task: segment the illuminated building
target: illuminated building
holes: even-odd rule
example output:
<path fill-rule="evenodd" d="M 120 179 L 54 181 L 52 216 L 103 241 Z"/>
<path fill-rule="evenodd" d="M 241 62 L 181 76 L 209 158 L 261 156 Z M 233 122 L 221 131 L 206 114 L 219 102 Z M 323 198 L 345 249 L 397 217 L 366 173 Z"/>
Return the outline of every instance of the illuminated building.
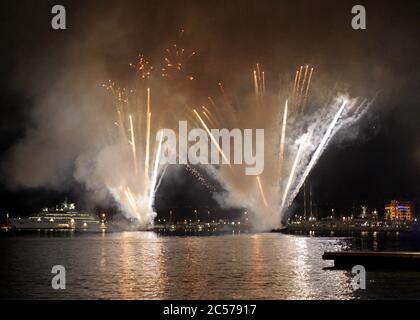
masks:
<path fill-rule="evenodd" d="M 407 201 L 402 201 L 392 200 L 389 204 L 385 205 L 385 219 L 388 220 L 411 220 L 414 218 L 414 214 L 413 207 L 412 203 Z"/>

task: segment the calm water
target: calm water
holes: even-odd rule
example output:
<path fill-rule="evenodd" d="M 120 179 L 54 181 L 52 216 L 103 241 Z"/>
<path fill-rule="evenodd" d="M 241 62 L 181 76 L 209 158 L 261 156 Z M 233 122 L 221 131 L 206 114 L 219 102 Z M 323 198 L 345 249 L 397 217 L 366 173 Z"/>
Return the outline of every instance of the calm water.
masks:
<path fill-rule="evenodd" d="M 343 238 L 322 238 L 281 234 L 277 233 L 235 235 L 200 237 L 169 237 L 159 236 L 152 232 L 128 232 L 103 234 L 48 234 L 42 233 L 11 235 L 2 234 L 0 238 L 0 298 L 52 299 L 331 299 L 420 298 L 420 273 L 367 272 L 367 291 L 352 291 L 350 271 L 328 270 L 334 262 L 321 260 L 322 253 L 327 250 L 341 250 L 357 246 L 375 245 L 375 241 Z M 64 265 L 67 271 L 67 289 L 62 291 L 51 289 L 52 265 Z"/>

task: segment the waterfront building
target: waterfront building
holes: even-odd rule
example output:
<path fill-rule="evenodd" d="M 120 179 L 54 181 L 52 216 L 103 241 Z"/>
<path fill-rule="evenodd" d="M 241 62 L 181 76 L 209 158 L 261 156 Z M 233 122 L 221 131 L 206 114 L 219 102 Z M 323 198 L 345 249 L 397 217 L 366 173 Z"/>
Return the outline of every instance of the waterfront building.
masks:
<path fill-rule="evenodd" d="M 413 220 L 414 216 L 414 213 L 413 206 L 412 202 L 406 201 L 402 201 L 392 200 L 390 203 L 385 205 L 385 219 L 388 220 L 403 220 L 408 221 Z"/>

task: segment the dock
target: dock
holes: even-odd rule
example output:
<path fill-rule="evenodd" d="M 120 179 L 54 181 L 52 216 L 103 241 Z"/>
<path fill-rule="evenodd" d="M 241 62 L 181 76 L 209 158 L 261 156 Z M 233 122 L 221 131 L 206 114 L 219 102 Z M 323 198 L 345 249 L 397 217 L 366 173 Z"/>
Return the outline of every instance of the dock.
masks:
<path fill-rule="evenodd" d="M 334 260 L 334 268 L 341 269 L 352 269 L 353 266 L 358 265 L 365 267 L 366 271 L 375 270 L 400 271 L 401 270 L 415 270 L 420 271 L 420 252 L 392 252 L 354 251 L 343 251 L 339 252 L 325 252 L 322 257 L 323 260 Z"/>

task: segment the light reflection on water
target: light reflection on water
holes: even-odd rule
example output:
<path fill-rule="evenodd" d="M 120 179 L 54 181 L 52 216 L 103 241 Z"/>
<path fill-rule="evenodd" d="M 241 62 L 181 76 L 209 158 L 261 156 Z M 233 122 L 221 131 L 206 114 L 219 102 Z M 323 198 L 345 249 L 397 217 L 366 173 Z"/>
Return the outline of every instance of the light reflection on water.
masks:
<path fill-rule="evenodd" d="M 75 235 L 68 237 L 56 237 L 37 235 L 2 237 L 0 241 L 1 263 L 0 298 L 139 299 L 333 299 L 380 298 L 387 293 L 387 286 L 393 286 L 394 276 L 387 274 L 368 274 L 368 286 L 380 286 L 362 294 L 353 291 L 351 287 L 351 274 L 346 271 L 328 269 L 334 263 L 320 259 L 324 251 L 341 250 L 349 244 L 343 239 L 304 237 L 274 233 L 234 235 L 203 237 L 161 237 L 152 232 L 125 232 L 121 233 Z M 51 267 L 57 264 L 63 264 L 67 270 L 67 289 L 63 291 L 51 290 Z M 407 278 L 411 283 L 420 284 L 419 273 L 412 273 Z M 404 289 L 404 277 L 398 284 Z"/>

